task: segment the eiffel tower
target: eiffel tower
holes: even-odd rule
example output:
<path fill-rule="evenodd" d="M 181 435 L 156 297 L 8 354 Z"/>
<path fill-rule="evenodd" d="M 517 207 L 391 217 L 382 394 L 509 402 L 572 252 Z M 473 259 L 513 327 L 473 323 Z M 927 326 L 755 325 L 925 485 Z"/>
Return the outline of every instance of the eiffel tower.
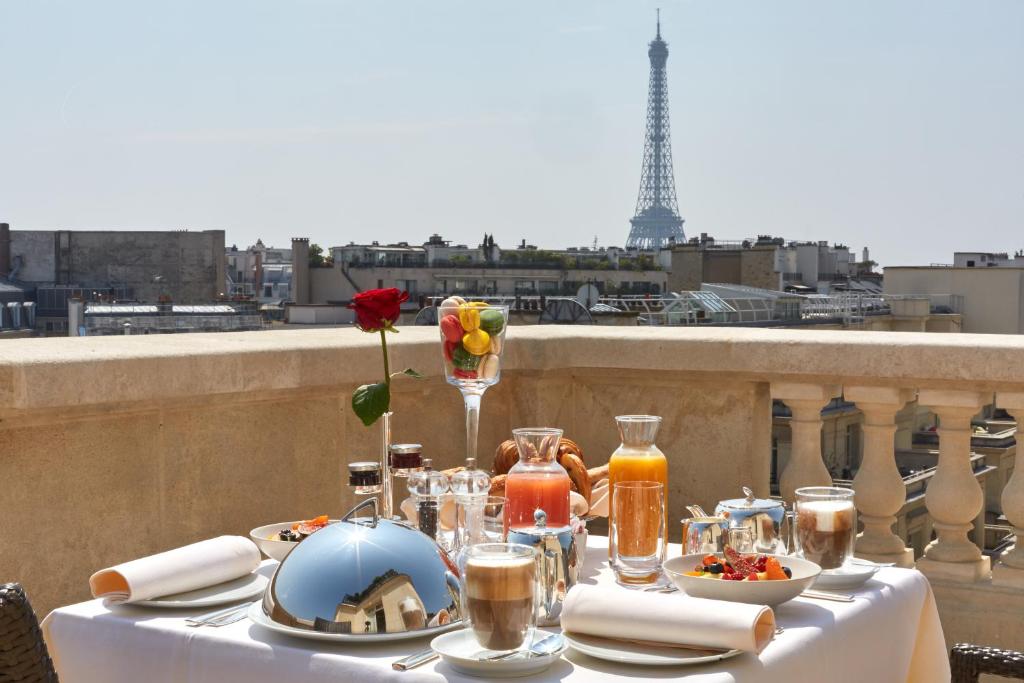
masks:
<path fill-rule="evenodd" d="M 649 44 L 650 74 L 647 119 L 641 180 L 635 215 L 631 220 L 631 229 L 625 247 L 646 250 L 655 250 L 668 246 L 671 242 L 683 243 L 685 239 L 677 203 L 672 162 L 666 66 L 669 46 L 660 36 L 660 13 L 659 9 L 656 38 Z"/>

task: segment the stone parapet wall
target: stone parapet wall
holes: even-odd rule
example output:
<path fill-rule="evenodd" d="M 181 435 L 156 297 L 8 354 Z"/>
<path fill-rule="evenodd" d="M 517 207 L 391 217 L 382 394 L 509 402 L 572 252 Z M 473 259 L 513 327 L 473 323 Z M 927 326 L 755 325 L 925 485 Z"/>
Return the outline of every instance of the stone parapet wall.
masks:
<path fill-rule="evenodd" d="M 349 328 L 164 336 L 7 340 L 0 347 L 0 450 L 5 478 L 0 515 L 14 532 L 0 536 L 0 579 L 24 581 L 40 611 L 87 597 L 87 575 L 102 566 L 222 533 L 243 533 L 260 524 L 341 512 L 350 504 L 343 471 L 346 462 L 377 457 L 378 429 L 362 427 L 348 405 L 355 386 L 380 379 L 381 365 L 377 338 Z M 698 502 L 707 507 L 749 483 L 762 496 L 768 489 L 772 391 L 810 405 L 820 399 L 800 387 L 822 385 L 821 400 L 843 385 L 1024 392 L 1024 339 L 994 336 L 799 330 L 516 326 L 509 329 L 502 381 L 484 396 L 480 436 L 482 462 L 488 465 L 494 448 L 516 426 L 555 425 L 582 444 L 590 466 L 604 462 L 618 443 L 613 416 L 625 413 L 658 413 L 665 418 L 658 442 L 670 459 L 670 534 L 677 539 L 684 504 Z M 442 468 L 461 463 L 464 447 L 462 403 L 457 390 L 444 383 L 435 329 L 406 327 L 390 338 L 393 368 L 415 367 L 427 376 L 421 382 L 403 377 L 395 381 L 394 441 L 418 441 Z"/>

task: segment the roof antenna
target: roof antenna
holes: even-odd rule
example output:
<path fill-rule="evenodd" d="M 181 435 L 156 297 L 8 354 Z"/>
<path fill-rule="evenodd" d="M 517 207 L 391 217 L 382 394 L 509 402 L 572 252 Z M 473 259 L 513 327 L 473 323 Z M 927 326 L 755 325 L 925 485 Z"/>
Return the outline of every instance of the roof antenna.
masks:
<path fill-rule="evenodd" d="M 657 24 L 656 39 L 660 39 L 661 38 L 660 33 L 660 8 L 656 8 L 657 18 Z"/>

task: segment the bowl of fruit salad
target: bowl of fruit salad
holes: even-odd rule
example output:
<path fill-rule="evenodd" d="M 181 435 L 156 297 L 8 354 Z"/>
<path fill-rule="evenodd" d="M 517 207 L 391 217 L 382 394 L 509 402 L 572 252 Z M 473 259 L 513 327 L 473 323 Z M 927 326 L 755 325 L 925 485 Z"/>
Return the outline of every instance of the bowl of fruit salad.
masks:
<path fill-rule="evenodd" d="M 280 562 L 302 540 L 331 523 L 339 520 L 330 520 L 327 515 L 322 515 L 313 519 L 279 523 L 262 526 L 254 529 L 249 534 L 251 539 L 265 555 Z"/>
<path fill-rule="evenodd" d="M 663 565 L 666 573 L 677 587 L 689 595 L 695 597 L 773 606 L 786 602 L 810 587 L 821 571 L 820 567 L 812 562 L 792 556 L 740 554 L 728 547 L 724 554 L 693 554 L 669 559 Z"/>

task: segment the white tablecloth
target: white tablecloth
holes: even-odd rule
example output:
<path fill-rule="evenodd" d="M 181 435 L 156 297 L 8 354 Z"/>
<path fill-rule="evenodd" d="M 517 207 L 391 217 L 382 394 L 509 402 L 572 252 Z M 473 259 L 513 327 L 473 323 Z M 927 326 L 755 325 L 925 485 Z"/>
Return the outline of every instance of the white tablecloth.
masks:
<path fill-rule="evenodd" d="M 185 613 L 126 606 L 109 607 L 95 600 L 57 609 L 44 619 L 43 629 L 62 683 L 159 683 L 244 681 L 248 683 L 332 683 L 394 680 L 406 683 L 482 680 L 464 677 L 438 661 L 407 672 L 395 672 L 390 666 L 394 660 L 429 646 L 429 637 L 399 642 L 344 646 L 297 639 L 271 633 L 245 620 L 220 628 L 188 628 L 182 619 L 208 610 Z M 718 663 L 693 667 L 645 668 L 604 662 L 570 651 L 542 676 L 522 680 L 568 681 L 578 683 L 633 680 L 645 677 L 684 680 L 690 683 L 747 683 L 825 681 L 832 683 L 940 683 L 950 678 L 946 649 L 933 595 L 926 578 L 915 570 L 885 568 L 855 594 L 855 603 L 845 603 L 799 598 L 776 608 L 777 622 L 786 629 L 759 656 L 749 653 Z M 612 582 L 606 563 L 606 537 L 591 537 L 583 574 L 587 583 Z M 670 546 L 670 553 L 679 554 L 679 546 Z M 273 570 L 269 560 L 261 571 Z"/>

